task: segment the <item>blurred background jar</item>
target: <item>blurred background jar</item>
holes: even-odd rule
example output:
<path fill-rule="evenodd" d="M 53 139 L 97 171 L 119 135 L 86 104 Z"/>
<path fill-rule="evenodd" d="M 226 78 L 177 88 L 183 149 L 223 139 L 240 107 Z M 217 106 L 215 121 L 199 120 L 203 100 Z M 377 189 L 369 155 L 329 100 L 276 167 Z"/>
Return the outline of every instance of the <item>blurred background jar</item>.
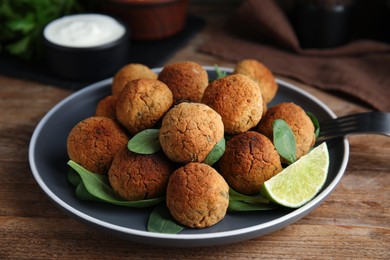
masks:
<path fill-rule="evenodd" d="M 186 22 L 188 5 L 188 0 L 101 0 L 101 11 L 110 15 L 118 17 L 126 23 L 131 31 L 131 39 L 139 41 L 147 41 L 165 39 L 181 31 L 184 27 Z"/>
<path fill-rule="evenodd" d="M 352 24 L 351 33 L 353 38 L 359 38 L 370 39 L 378 41 L 390 43 L 390 0 L 355 0 L 353 17 L 352 18 Z"/>
<path fill-rule="evenodd" d="M 295 5 L 292 15 L 292 22 L 299 41 L 302 48 L 332 48 L 346 43 L 350 39 L 352 11 L 354 1 L 350 0 L 298 0 Z"/>
<path fill-rule="evenodd" d="M 374 0 L 370 1 L 366 0 L 278 0 L 285 8 L 287 14 L 295 31 L 302 48 L 333 48 L 347 43 L 353 40 L 362 39 L 368 39 L 385 42 L 390 42 L 390 32 L 389 28 L 390 22 L 390 0 Z"/>

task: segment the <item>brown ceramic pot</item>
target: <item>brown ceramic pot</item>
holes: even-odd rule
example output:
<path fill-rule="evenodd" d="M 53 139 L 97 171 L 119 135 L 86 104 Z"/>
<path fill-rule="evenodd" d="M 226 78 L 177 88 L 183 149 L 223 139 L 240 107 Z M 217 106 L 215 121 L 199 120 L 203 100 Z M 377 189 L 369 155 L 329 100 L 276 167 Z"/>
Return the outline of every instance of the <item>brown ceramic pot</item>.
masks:
<path fill-rule="evenodd" d="M 134 40 L 146 41 L 163 39 L 173 35 L 181 31 L 185 25 L 187 14 L 188 0 L 103 0 L 101 4 L 102 11 L 111 15 L 116 16 L 124 21 L 130 27 L 131 33 L 131 38 Z"/>

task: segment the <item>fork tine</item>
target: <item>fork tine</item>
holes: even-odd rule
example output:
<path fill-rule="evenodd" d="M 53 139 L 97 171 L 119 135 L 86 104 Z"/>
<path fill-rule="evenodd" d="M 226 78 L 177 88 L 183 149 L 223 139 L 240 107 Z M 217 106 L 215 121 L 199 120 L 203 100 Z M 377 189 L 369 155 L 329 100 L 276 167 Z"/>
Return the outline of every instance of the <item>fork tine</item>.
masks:
<path fill-rule="evenodd" d="M 349 115 L 347 116 L 334 119 L 333 119 L 323 122 L 320 124 L 321 130 L 325 130 L 327 129 L 334 130 L 335 127 L 346 126 L 352 126 L 356 125 L 356 114 L 352 115 Z"/>
<path fill-rule="evenodd" d="M 351 134 L 363 133 L 384 134 L 390 136 L 390 113 L 380 112 L 365 112 L 367 113 L 362 113 L 350 115 L 330 120 L 320 123 L 320 134 L 317 141 L 324 141 L 333 138 L 345 136 Z"/>

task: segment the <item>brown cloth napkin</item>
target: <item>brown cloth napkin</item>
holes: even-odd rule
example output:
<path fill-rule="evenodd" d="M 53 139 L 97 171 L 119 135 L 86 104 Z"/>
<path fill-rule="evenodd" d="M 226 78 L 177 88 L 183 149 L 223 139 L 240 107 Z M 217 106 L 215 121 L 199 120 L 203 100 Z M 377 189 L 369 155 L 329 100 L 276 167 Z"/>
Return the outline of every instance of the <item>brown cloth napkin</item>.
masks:
<path fill-rule="evenodd" d="M 302 49 L 293 29 L 284 13 L 273 0 L 246 0 L 238 9 L 228 21 L 227 30 L 214 35 L 210 40 L 202 45 L 199 50 L 214 55 L 236 62 L 240 60 L 250 58 L 259 60 L 277 74 L 293 78 L 327 91 L 335 91 L 350 95 L 378 110 L 385 111 L 390 111 L 390 45 L 376 41 L 366 40 L 355 41 L 333 49 Z"/>

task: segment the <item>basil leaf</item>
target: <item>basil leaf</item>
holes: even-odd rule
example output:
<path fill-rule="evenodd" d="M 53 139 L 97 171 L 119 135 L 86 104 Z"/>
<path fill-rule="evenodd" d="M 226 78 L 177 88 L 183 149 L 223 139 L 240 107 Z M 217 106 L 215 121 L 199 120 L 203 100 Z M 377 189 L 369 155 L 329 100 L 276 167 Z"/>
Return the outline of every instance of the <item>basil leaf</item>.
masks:
<path fill-rule="evenodd" d="M 213 148 L 207 156 L 204 161 L 205 164 L 212 165 L 219 160 L 222 155 L 224 154 L 226 146 L 226 143 L 224 138 L 222 138 Z"/>
<path fill-rule="evenodd" d="M 152 154 L 160 150 L 162 148 L 161 147 L 159 139 L 159 129 L 147 129 L 138 133 L 130 139 L 127 146 L 129 150 L 135 153 L 142 154 Z"/>
<path fill-rule="evenodd" d="M 78 164 L 71 160 L 67 164 L 72 167 L 80 176 L 83 184 L 90 195 L 102 201 L 110 203 L 115 205 L 131 207 L 140 208 L 152 206 L 156 205 L 164 201 L 166 199 L 163 197 L 134 201 L 130 201 L 124 200 L 118 196 L 112 188 L 110 184 L 107 176 L 102 174 L 96 174 L 89 171 Z M 86 197 L 83 193 L 82 197 Z"/>
<path fill-rule="evenodd" d="M 183 230 L 185 228 L 179 224 L 174 220 L 165 204 L 161 204 L 163 205 L 158 205 L 151 213 L 148 220 L 147 229 L 150 232 L 165 233 L 172 234 L 176 234 Z"/>
<path fill-rule="evenodd" d="M 316 139 L 319 135 L 320 129 L 320 125 L 318 120 L 313 113 L 309 112 L 306 112 L 307 116 L 308 115 L 312 122 L 315 128 L 315 131 L 314 131 Z"/>
<path fill-rule="evenodd" d="M 273 123 L 273 141 L 274 145 L 280 156 L 281 156 L 286 159 L 289 163 L 292 163 L 296 161 L 296 141 L 293 133 L 290 127 L 284 120 L 280 119 L 276 119 Z"/>

